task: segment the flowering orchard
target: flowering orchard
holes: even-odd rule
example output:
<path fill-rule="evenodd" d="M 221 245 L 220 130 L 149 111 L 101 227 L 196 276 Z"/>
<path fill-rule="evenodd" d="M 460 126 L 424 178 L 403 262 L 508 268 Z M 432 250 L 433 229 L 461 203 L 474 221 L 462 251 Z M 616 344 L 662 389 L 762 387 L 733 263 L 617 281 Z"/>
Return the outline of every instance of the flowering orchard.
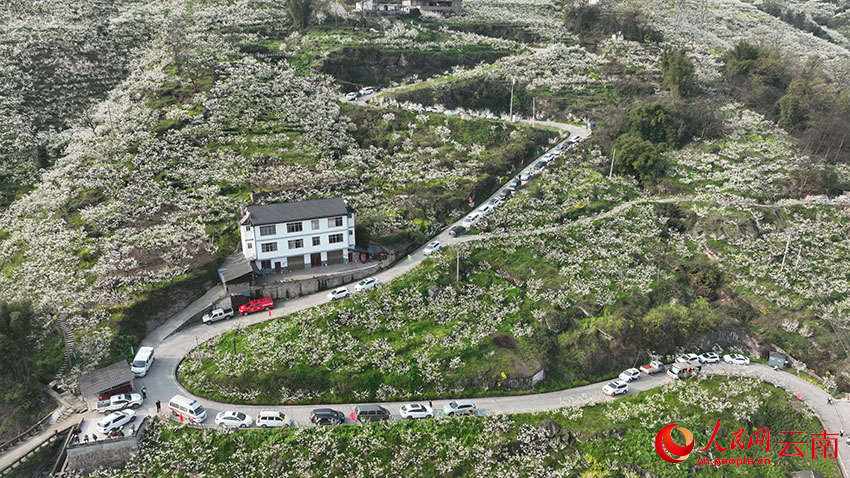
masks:
<path fill-rule="evenodd" d="M 681 476 L 682 470 L 659 459 L 651 444 L 657 430 L 668 423 L 679 423 L 693 432 L 697 443 L 707 443 L 716 421 L 723 423 L 716 439 L 728 444 L 734 430 L 743 429 L 749 434 L 762 427 L 798 430 L 807 433 L 821 432 L 820 425 L 805 409 L 801 413 L 786 392 L 749 379 L 724 379 L 678 382 L 617 401 L 580 408 L 573 407 L 543 413 L 472 417 L 272 430 L 242 430 L 234 432 L 186 429 L 172 423 L 157 422 L 148 433 L 141 453 L 122 470 L 100 470 L 90 474 L 67 472 L 65 478 L 98 477 L 189 476 L 246 477 L 250 476 L 313 477 L 366 477 L 389 476 L 429 477 L 434 475 L 469 476 L 566 477 L 577 476 L 633 477 L 646 472 L 662 478 Z M 766 478 L 781 478 L 794 469 L 813 469 L 830 478 L 840 476 L 835 460 L 799 458 L 786 458 L 758 471 Z M 755 459 L 777 456 L 758 446 L 722 455 Z M 731 467 L 723 469 L 723 477 L 745 477 L 750 470 Z M 698 459 L 692 456 L 686 464 L 694 466 Z"/>

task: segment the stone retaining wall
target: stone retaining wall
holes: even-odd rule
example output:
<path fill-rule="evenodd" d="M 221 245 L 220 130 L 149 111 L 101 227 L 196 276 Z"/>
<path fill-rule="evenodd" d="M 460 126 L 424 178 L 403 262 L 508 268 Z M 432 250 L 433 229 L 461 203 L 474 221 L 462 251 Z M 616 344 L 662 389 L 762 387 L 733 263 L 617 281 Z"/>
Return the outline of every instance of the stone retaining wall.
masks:
<path fill-rule="evenodd" d="M 270 297 L 276 300 L 283 300 L 290 299 L 330 289 L 371 276 L 390 265 L 390 260 L 383 263 L 379 263 L 363 268 L 331 275 L 282 283 L 278 283 L 251 287 L 251 297 Z"/>
<path fill-rule="evenodd" d="M 139 444 L 144 435 L 149 420 L 146 416 L 139 425 L 138 429 L 134 435 L 116 438 L 101 439 L 95 442 L 81 443 L 69 445 L 67 449 L 67 469 L 88 471 L 103 467 L 119 467 L 127 462 L 139 449 Z"/>

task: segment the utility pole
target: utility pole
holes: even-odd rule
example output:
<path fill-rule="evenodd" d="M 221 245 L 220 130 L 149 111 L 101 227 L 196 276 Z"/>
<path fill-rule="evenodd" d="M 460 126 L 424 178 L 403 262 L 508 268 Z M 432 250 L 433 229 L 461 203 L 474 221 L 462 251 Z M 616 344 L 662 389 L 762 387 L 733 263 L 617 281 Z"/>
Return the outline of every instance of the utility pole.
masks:
<path fill-rule="evenodd" d="M 532 102 L 533 109 L 532 120 L 536 120 L 536 97 L 533 97 L 533 104 Z"/>
<path fill-rule="evenodd" d="M 793 229 L 792 229 L 788 231 L 787 235 L 787 239 L 785 248 L 780 269 L 781 271 L 784 270 L 784 266 L 786 259 L 787 254 L 790 246 L 790 243 L 792 239 L 792 235 L 794 231 Z"/>
<path fill-rule="evenodd" d="M 611 178 L 613 173 L 613 169 L 616 155 L 616 149 L 614 149 L 613 152 L 612 159 L 609 172 L 609 178 Z"/>
<path fill-rule="evenodd" d="M 509 111 L 510 111 L 509 116 L 509 121 L 513 123 L 513 103 L 514 87 L 516 80 L 515 78 L 512 79 L 511 90 L 510 100 Z"/>

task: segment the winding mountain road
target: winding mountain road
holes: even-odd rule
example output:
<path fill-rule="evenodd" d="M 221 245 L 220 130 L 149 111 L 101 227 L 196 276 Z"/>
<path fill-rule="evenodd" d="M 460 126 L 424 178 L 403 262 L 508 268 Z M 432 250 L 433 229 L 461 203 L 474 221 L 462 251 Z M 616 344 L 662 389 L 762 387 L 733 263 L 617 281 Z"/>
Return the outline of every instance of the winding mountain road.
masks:
<path fill-rule="evenodd" d="M 281 303 L 269 313 L 259 313 L 216 323 L 208 326 L 199 324 L 179 331 L 178 327 L 208 301 L 212 301 L 221 294 L 220 290 L 214 289 L 146 337 L 141 345 L 156 347 L 156 360 L 146 377 L 136 380 L 136 388 L 147 387 L 147 400 L 138 413 L 156 414 L 154 403 L 159 399 L 165 411 L 168 400 L 177 393 L 197 399 L 207 410 L 208 416 L 205 425 L 211 427 L 216 413 L 225 410 L 242 411 L 255 417 L 259 410 L 278 410 L 288 415 L 296 426 L 308 425 L 310 411 L 321 405 L 285 406 L 258 406 L 225 404 L 194 396 L 182 387 L 175 376 L 180 361 L 198 345 L 229 331 L 280 317 L 327 302 L 326 291 L 301 297 Z M 844 417 L 850 416 L 850 402 L 840 400 L 828 405 L 826 392 L 797 376 L 759 364 L 744 366 L 717 364 L 704 367 L 704 372 L 709 375 L 739 376 L 752 377 L 775 385 L 797 395 L 814 410 L 828 432 L 835 433 L 848 427 Z M 541 394 L 477 398 L 473 400 L 484 414 L 524 413 L 553 410 L 564 407 L 574 407 L 613 400 L 601 392 L 602 383 Z M 639 203 L 689 201 L 689 198 L 674 198 L 661 199 L 641 198 L 626 202 L 597 215 L 585 217 L 571 223 L 535 230 L 452 238 L 448 236 L 448 229 L 460 221 L 447 227 L 433 239 L 448 245 L 493 237 L 507 237 L 548 232 L 609 217 Z M 404 260 L 376 275 L 383 282 L 388 282 L 405 274 L 425 259 L 422 246 Z M 630 385 L 630 394 L 638 393 L 669 382 L 669 377 L 662 376 L 644 377 Z M 41 436 L 37 436 L 28 442 L 0 456 L 0 469 L 28 451 L 27 444 L 40 442 Z M 850 466 L 850 448 L 840 442 L 839 450 L 842 473 L 847 478 L 846 468 Z M 589 130 L 571 125 L 561 125 L 575 135 L 585 137 L 591 134 Z M 350 403 L 328 405 L 347 414 L 358 404 Z M 385 402 L 380 404 L 395 414 L 405 402 Z M 451 400 L 434 400 L 434 409 L 439 410 Z M 530 161 L 526 169 L 530 169 L 535 161 Z"/>

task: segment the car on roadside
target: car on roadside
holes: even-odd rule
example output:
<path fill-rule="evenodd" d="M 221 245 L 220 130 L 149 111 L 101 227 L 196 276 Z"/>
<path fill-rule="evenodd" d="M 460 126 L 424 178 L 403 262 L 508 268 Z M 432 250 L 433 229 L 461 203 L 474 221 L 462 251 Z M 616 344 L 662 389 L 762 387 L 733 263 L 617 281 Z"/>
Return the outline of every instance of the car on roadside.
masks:
<path fill-rule="evenodd" d="M 333 290 L 327 294 L 328 299 L 332 301 L 345 298 L 351 295 L 346 287 L 341 287 Z"/>
<path fill-rule="evenodd" d="M 446 416 L 469 415 L 476 414 L 477 408 L 471 400 L 456 400 L 447 404 L 443 407 L 443 411 Z"/>
<path fill-rule="evenodd" d="M 520 177 L 516 177 L 510 181 L 506 187 L 507 192 L 508 191 L 513 192 L 517 190 L 521 187 L 522 183 L 522 181 Z"/>
<path fill-rule="evenodd" d="M 498 197 L 503 203 L 512 196 L 512 191 L 506 188 L 507 189 L 502 189 L 498 196 Z"/>
<path fill-rule="evenodd" d="M 677 363 L 698 362 L 699 358 L 697 354 L 692 353 L 688 353 L 680 356 L 676 358 L 674 362 Z"/>
<path fill-rule="evenodd" d="M 750 365 L 750 359 L 740 354 L 727 354 L 723 356 L 723 361 L 726 363 L 738 365 Z"/>
<path fill-rule="evenodd" d="M 502 200 L 498 197 L 494 197 L 487 202 L 487 205 L 494 209 L 498 207 L 502 204 Z"/>
<path fill-rule="evenodd" d="M 432 113 L 438 113 L 440 112 L 439 109 L 433 106 L 426 106 L 424 110 L 425 112 Z"/>
<path fill-rule="evenodd" d="M 355 292 L 360 292 L 364 291 L 369 290 L 376 287 L 381 284 L 380 280 L 374 277 L 370 277 L 360 281 L 355 287 Z"/>
<path fill-rule="evenodd" d="M 203 323 L 209 325 L 217 321 L 227 319 L 233 317 L 234 313 L 233 309 L 229 306 L 226 307 L 216 308 L 210 312 L 203 315 L 202 320 Z"/>
<path fill-rule="evenodd" d="M 651 360 L 648 364 L 640 366 L 640 373 L 644 373 L 648 375 L 654 375 L 658 373 L 664 372 L 668 368 L 664 366 L 664 364 L 657 360 Z"/>
<path fill-rule="evenodd" d="M 497 121 L 501 119 L 498 115 L 493 114 L 489 114 L 486 118 L 490 120 L 492 120 Z"/>
<path fill-rule="evenodd" d="M 719 355 L 713 352 L 708 352 L 700 355 L 698 359 L 701 364 L 716 363 L 720 361 Z"/>
<path fill-rule="evenodd" d="M 242 316 L 246 315 L 250 313 L 258 312 L 264 310 L 269 310 L 274 307 L 274 303 L 273 299 L 269 297 L 264 298 L 256 299 L 249 302 L 238 307 L 238 311 Z"/>
<path fill-rule="evenodd" d="M 547 161 L 554 159 L 555 155 L 554 153 L 545 153 L 540 159 Z"/>
<path fill-rule="evenodd" d="M 346 96 L 346 100 L 349 101 L 355 101 L 359 96 L 360 95 L 356 92 L 349 92 Z"/>
<path fill-rule="evenodd" d="M 621 380 L 617 380 L 610 383 L 606 385 L 602 388 L 602 392 L 613 397 L 617 395 L 624 394 L 628 392 L 629 387 L 627 382 Z"/>
<path fill-rule="evenodd" d="M 627 382 L 629 382 L 640 379 L 641 372 L 636 368 L 630 368 L 619 374 L 619 379 Z"/>
<path fill-rule="evenodd" d="M 427 256 L 437 252 L 442 249 L 442 244 L 438 241 L 433 241 L 429 243 L 428 243 L 424 249 L 423 250 L 424 255 Z"/>
<path fill-rule="evenodd" d="M 417 403 L 403 405 L 400 409 L 400 415 L 402 419 L 415 419 L 432 418 L 435 416 L 432 408 L 428 406 Z"/>
<path fill-rule="evenodd" d="M 547 163 L 545 160 L 540 160 L 534 164 L 533 169 L 534 172 L 538 172 L 542 170 L 542 169 L 546 167 Z"/>
<path fill-rule="evenodd" d="M 338 425 L 345 422 L 345 416 L 342 412 L 328 408 L 313 409 L 309 419 L 312 424 L 319 425 Z"/>
<path fill-rule="evenodd" d="M 457 237 L 463 235 L 466 231 L 467 230 L 464 226 L 456 225 L 449 229 L 448 234 L 451 237 Z"/>
<path fill-rule="evenodd" d="M 469 229 L 477 223 L 481 216 L 477 213 L 473 213 L 465 217 L 462 224 L 465 228 Z"/>
<path fill-rule="evenodd" d="M 487 204 L 481 206 L 475 211 L 479 214 L 483 216 L 492 212 L 493 208 Z"/>
<path fill-rule="evenodd" d="M 135 420 L 136 418 L 136 412 L 133 410 L 120 410 L 112 413 L 98 420 L 96 424 L 96 430 L 100 433 L 107 434 Z"/>
<path fill-rule="evenodd" d="M 247 428 L 253 424 L 253 418 L 245 413 L 236 411 L 224 411 L 218 413 L 215 418 L 215 424 L 223 428 Z"/>
<path fill-rule="evenodd" d="M 652 375 L 658 373 L 666 371 L 665 365 L 661 362 L 657 360 L 653 360 L 648 363 L 650 364 L 643 365 L 639 368 L 641 372 L 648 375 Z"/>
<path fill-rule="evenodd" d="M 262 428 L 274 428 L 291 426 L 291 421 L 288 416 L 278 411 L 259 411 L 256 422 L 256 426 Z"/>
<path fill-rule="evenodd" d="M 534 175 L 535 174 L 531 171 L 526 171 L 521 174 L 519 179 L 520 179 L 522 183 L 525 183 L 529 181 Z"/>
<path fill-rule="evenodd" d="M 122 410 L 127 408 L 131 408 L 135 409 L 139 407 L 143 404 L 143 398 L 141 394 L 135 393 L 129 394 L 121 394 L 112 396 L 106 400 L 98 401 L 96 409 L 97 413 L 105 413 Z"/>
<path fill-rule="evenodd" d="M 361 96 L 365 96 L 369 95 L 374 94 L 374 88 L 370 87 L 365 87 L 361 89 L 360 88 L 359 93 Z"/>

